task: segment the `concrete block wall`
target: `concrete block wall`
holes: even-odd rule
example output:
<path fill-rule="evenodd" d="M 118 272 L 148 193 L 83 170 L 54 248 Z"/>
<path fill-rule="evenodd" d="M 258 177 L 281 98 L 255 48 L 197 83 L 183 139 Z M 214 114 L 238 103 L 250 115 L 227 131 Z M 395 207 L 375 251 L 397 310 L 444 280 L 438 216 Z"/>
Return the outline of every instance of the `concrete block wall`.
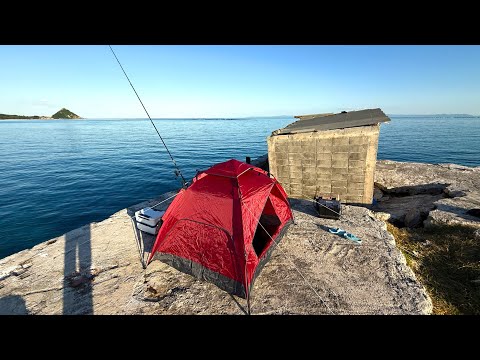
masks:
<path fill-rule="evenodd" d="M 290 197 L 311 199 L 315 196 L 339 197 L 341 202 L 371 204 L 373 199 L 374 175 L 377 154 L 379 130 L 379 125 L 283 135 L 271 136 L 267 139 L 269 164 L 270 172 L 276 177 Z"/>

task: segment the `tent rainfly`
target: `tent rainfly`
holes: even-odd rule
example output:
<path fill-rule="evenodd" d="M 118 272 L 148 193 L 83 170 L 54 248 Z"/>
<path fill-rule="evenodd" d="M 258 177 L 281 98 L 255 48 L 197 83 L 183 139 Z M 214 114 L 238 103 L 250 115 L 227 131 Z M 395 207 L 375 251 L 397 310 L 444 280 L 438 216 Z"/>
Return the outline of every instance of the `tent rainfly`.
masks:
<path fill-rule="evenodd" d="M 294 219 L 285 191 L 275 178 L 265 171 L 254 166 L 232 159 L 225 162 L 217 164 L 206 170 L 197 174 L 188 188 L 180 191 L 163 216 L 163 221 L 147 263 L 157 259 L 183 272 L 212 283 L 227 292 L 244 298 L 248 297 L 254 281 L 269 258 L 274 248 Z"/>

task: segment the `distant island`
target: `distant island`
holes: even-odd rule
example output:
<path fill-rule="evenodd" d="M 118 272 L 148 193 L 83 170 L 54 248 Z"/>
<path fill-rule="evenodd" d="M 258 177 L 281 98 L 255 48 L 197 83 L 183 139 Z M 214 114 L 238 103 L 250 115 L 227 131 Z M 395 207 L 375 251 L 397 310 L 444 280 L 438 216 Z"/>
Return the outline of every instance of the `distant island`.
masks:
<path fill-rule="evenodd" d="M 81 119 L 81 117 L 76 114 L 65 108 L 63 108 L 54 114 L 52 116 L 53 119 Z"/>
<path fill-rule="evenodd" d="M 83 118 L 65 108 L 63 108 L 51 116 L 40 116 L 36 115 L 32 116 L 17 115 L 5 114 L 0 114 L 0 120 L 11 119 L 83 119 Z"/>

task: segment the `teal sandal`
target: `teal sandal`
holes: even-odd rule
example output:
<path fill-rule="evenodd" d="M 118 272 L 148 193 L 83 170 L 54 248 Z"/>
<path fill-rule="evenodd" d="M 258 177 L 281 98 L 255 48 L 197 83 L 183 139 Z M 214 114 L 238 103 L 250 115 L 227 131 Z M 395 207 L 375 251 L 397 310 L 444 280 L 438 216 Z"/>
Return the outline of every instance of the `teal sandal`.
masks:
<path fill-rule="evenodd" d="M 344 233 L 346 233 L 346 231 L 339 228 L 329 228 L 329 232 L 335 234 L 337 234 L 343 236 Z"/>
<path fill-rule="evenodd" d="M 356 236 L 350 233 L 349 233 L 342 229 L 338 228 L 329 228 L 329 232 L 333 234 L 336 234 L 354 242 L 358 244 L 361 244 L 362 240 Z"/>
<path fill-rule="evenodd" d="M 343 236 L 347 239 L 355 242 L 359 244 L 363 241 L 362 240 L 356 236 L 350 233 L 344 233 Z"/>

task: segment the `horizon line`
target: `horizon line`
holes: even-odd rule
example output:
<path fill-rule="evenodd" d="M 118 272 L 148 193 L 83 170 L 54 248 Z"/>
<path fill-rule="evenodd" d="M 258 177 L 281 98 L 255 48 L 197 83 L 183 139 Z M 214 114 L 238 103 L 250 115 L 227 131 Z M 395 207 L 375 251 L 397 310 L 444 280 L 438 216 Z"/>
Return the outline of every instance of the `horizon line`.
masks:
<path fill-rule="evenodd" d="M 158 117 L 152 116 L 151 119 L 162 120 L 190 120 L 194 119 L 203 120 L 216 120 L 220 119 L 229 120 L 236 120 L 258 118 L 293 118 L 300 115 L 252 115 L 250 116 L 245 116 L 237 117 L 233 116 L 203 117 L 198 116 L 186 117 Z M 463 113 L 432 113 L 430 114 L 385 114 L 390 117 L 438 117 L 473 117 L 478 118 L 480 115 L 475 115 Z M 110 116 L 106 117 L 83 117 L 80 119 L 64 119 L 67 120 L 85 120 L 92 119 L 104 120 L 108 119 L 123 120 L 135 120 L 148 119 L 148 117 L 115 117 Z M 32 115 L 31 120 L 61 120 L 59 119 L 33 119 L 33 116 L 45 116 L 43 115 Z M 10 119 L 13 120 L 30 120 L 30 118 L 22 119 Z M 15 115 L 18 116 L 26 116 L 24 115 Z M 6 113 L 1 115 L 7 115 Z M 7 118 L 2 120 L 8 120 Z"/>
<path fill-rule="evenodd" d="M 300 115 L 262 115 L 260 116 L 254 115 L 251 116 L 233 117 L 220 116 L 216 117 L 201 117 L 197 116 L 187 117 L 156 117 L 152 116 L 151 119 L 163 119 L 167 120 L 184 119 L 197 119 L 201 120 L 216 119 L 237 120 L 235 119 L 265 118 L 273 118 L 294 117 Z M 425 116 L 457 116 L 476 117 L 480 117 L 480 114 L 478 115 L 458 113 L 434 113 L 430 114 L 385 114 L 390 117 L 409 116 L 416 116 L 420 117 Z M 123 119 L 127 120 L 140 119 L 148 119 L 148 117 L 90 117 L 82 119 Z"/>

